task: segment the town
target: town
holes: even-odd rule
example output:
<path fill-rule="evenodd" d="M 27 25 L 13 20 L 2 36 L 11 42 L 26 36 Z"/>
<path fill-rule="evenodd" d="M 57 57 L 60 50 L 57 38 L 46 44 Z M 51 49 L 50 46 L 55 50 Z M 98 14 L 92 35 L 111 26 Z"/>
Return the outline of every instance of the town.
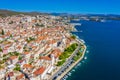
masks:
<path fill-rule="evenodd" d="M 73 56 L 72 54 L 79 44 L 77 43 L 80 42 L 76 40 L 74 35 L 70 34 L 70 31 L 74 29 L 74 26 L 67 21 L 69 20 L 66 20 L 58 16 L 46 15 L 40 15 L 32 16 L 26 15 L 20 14 L 22 15 L 16 15 L 4 17 L 0 17 L 0 80 L 46 80 L 54 79 L 56 73 L 59 73 L 56 71 L 59 71 L 61 66 L 65 65 L 66 60 L 72 59 L 75 55 Z M 78 47 L 78 49 L 77 52 L 79 49 Z M 69 56 L 68 54 L 69 52 Z"/>

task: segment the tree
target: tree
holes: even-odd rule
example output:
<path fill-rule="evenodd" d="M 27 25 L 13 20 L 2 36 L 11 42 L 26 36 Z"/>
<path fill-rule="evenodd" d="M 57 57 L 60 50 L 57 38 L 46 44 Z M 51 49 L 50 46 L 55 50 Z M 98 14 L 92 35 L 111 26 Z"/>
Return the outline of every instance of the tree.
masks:
<path fill-rule="evenodd" d="M 20 65 L 16 64 L 16 68 L 15 66 L 14 70 L 19 71 L 21 70 Z"/>
<path fill-rule="evenodd" d="M 64 64 L 66 60 L 65 59 L 63 60 L 58 62 L 57 65 L 58 66 L 60 66 Z"/>
<path fill-rule="evenodd" d="M 44 27 L 44 25 L 42 24 L 39 26 Z"/>
<path fill-rule="evenodd" d="M 67 48 L 65 50 L 59 57 L 60 60 L 57 64 L 57 66 L 61 66 L 63 63 L 64 65 L 64 63 L 68 57 L 72 56 L 71 55 L 77 47 L 78 45 L 79 44 L 75 43 L 71 45 Z"/>
<path fill-rule="evenodd" d="M 3 61 L 6 62 L 7 58 L 4 58 Z"/>
<path fill-rule="evenodd" d="M 10 35 L 11 39 L 13 37 L 11 33 Z"/>
<path fill-rule="evenodd" d="M 80 58 L 78 56 L 74 56 L 73 60 L 76 61 Z"/>
<path fill-rule="evenodd" d="M 13 21 L 10 21 L 9 24 L 13 24 Z"/>
<path fill-rule="evenodd" d="M 1 47 L 0 48 L 0 52 L 2 52 L 3 51 Z"/>
<path fill-rule="evenodd" d="M 2 30 L 1 34 L 4 35 L 5 33 L 3 29 Z"/>
<path fill-rule="evenodd" d="M 64 57 L 67 58 L 70 56 L 70 52 L 67 52 L 67 51 L 63 53 Z"/>
<path fill-rule="evenodd" d="M 22 58 L 23 57 L 19 56 L 19 60 L 22 60 Z"/>
<path fill-rule="evenodd" d="M 26 40 L 28 43 L 35 40 L 35 38 L 31 37 L 27 38 Z"/>
<path fill-rule="evenodd" d="M 81 56 L 82 53 L 79 51 L 77 54 L 77 56 Z"/>
<path fill-rule="evenodd" d="M 61 60 L 65 58 L 64 55 L 60 55 L 59 58 Z"/>
<path fill-rule="evenodd" d="M 15 56 L 19 56 L 21 54 L 15 51 L 14 54 Z"/>
<path fill-rule="evenodd" d="M 71 36 L 72 39 L 76 39 L 76 36 L 74 35 Z"/>

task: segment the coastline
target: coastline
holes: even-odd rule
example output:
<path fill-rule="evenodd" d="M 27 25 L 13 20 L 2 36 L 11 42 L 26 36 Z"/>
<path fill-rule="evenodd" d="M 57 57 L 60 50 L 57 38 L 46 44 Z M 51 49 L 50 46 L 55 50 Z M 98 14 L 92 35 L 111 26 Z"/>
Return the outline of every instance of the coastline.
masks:
<path fill-rule="evenodd" d="M 65 66 L 67 64 L 70 66 L 68 67 L 64 69 L 64 68 L 63 66 L 57 67 L 55 71 L 51 74 L 53 76 L 49 78 L 51 79 L 49 80 L 60 80 L 64 79 L 64 76 L 74 68 L 84 57 L 86 50 L 87 47 L 86 46 L 84 40 L 80 39 L 77 35 L 75 35 L 76 37 L 75 41 L 79 46 L 75 49 L 73 53 L 74 53 L 74 56 L 72 55 L 74 57 L 77 52 L 81 49 L 81 44 L 83 49 L 81 53 L 82 54 L 77 61 L 76 61 L 70 64 L 72 65 L 69 65 L 68 61 L 67 63 L 66 61 Z M 72 35 L 73 35 L 72 31 L 77 32 L 77 29 L 75 27 L 76 25 L 71 24 L 71 26 L 72 30 L 69 30 L 69 34 Z M 63 69 L 65 70 L 63 72 L 62 69 Z M 80 24 L 80 26 L 81 26 L 81 25 Z M 59 73 L 60 72 L 62 73 Z"/>
<path fill-rule="evenodd" d="M 84 42 L 76 35 L 74 36 L 76 36 L 76 40 L 78 43 L 83 45 L 84 49 L 82 53 L 82 56 L 74 63 L 67 69 L 66 70 L 66 71 L 61 74 L 63 75 L 61 75 L 56 79 L 59 80 L 60 80 L 69 72 L 82 60 L 84 58 L 85 54 L 87 48 Z M 77 28 L 76 30 L 75 26 L 74 24 L 72 32 L 73 31 L 77 31 Z M 72 34 L 71 32 L 70 34 Z M 81 26 L 81 25 L 80 24 L 80 26 Z"/>
<path fill-rule="evenodd" d="M 77 26 L 81 26 L 83 24 L 81 23 L 70 23 L 72 26 L 72 30 L 70 31 L 75 32 L 79 31 L 74 27 Z"/>
<path fill-rule="evenodd" d="M 60 80 L 69 72 L 82 60 L 83 59 L 87 48 L 86 45 L 79 40 L 80 43 L 83 44 L 84 48 L 84 51 L 82 52 L 82 56 L 74 63 L 67 69 L 66 70 L 63 74 L 62 72 L 62 75 L 57 78 L 57 80 Z"/>

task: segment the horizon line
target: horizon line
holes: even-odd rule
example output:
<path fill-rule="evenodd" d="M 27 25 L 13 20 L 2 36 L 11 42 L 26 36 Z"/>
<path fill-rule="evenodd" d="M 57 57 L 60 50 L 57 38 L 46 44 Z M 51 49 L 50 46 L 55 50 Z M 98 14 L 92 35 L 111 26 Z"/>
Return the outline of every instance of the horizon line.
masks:
<path fill-rule="evenodd" d="M 89 15 L 93 15 L 91 14 L 96 15 L 120 15 L 120 14 L 110 13 L 102 13 L 88 12 L 80 12 L 82 13 L 78 12 L 73 13 L 75 12 L 66 12 L 52 11 L 44 11 L 40 10 L 42 11 L 32 10 L 21 10 L 7 9 L 0 9 L 1 10 L 5 10 L 17 12 L 32 12 L 45 13 L 50 13 L 48 14 L 54 13 L 67 14 L 74 14 L 78 15 L 76 14 Z"/>

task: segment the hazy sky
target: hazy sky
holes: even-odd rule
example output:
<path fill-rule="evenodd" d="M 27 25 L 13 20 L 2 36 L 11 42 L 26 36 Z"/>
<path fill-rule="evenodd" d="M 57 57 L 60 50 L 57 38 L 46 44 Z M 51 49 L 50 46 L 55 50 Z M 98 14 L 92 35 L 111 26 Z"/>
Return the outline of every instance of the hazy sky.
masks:
<path fill-rule="evenodd" d="M 7 9 L 21 11 L 33 11 L 48 12 L 61 12 L 76 13 L 98 13 L 113 14 L 120 14 L 120 0 L 0 0 L 0 9 Z"/>

